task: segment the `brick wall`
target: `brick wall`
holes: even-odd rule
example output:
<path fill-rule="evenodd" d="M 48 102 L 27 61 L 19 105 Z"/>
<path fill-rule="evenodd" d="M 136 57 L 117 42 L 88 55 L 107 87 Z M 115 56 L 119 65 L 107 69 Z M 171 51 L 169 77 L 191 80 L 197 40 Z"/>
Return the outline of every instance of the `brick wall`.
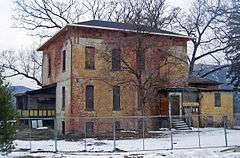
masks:
<path fill-rule="evenodd" d="M 120 86 L 121 92 L 121 110 L 116 112 L 112 110 L 112 86 L 120 80 L 128 80 L 134 77 L 123 71 L 117 72 L 108 71 L 110 65 L 103 60 L 99 54 L 103 51 L 107 51 L 104 45 L 106 41 L 111 41 L 119 37 L 132 36 L 134 33 L 125 33 L 114 31 L 96 29 L 72 27 L 74 28 L 68 28 L 68 30 L 60 35 L 48 46 L 43 51 L 43 84 L 46 85 L 57 82 L 57 96 L 56 100 L 57 104 L 57 111 L 59 130 L 61 130 L 61 118 L 76 117 L 91 117 L 120 116 L 131 116 L 137 114 L 137 92 L 135 87 L 130 84 L 123 84 Z M 168 59 L 172 63 L 165 66 L 165 72 L 160 74 L 164 76 L 168 76 L 166 83 L 163 87 L 176 86 L 184 87 L 187 76 L 187 65 L 183 61 L 179 61 L 174 56 Z M 155 36 L 146 35 L 145 41 L 148 42 L 151 40 L 160 47 L 169 48 L 168 50 L 178 57 L 185 58 L 187 41 L 184 39 L 175 37 Z M 165 52 L 159 53 L 149 51 L 146 55 L 146 73 L 158 67 L 156 65 L 161 63 L 160 56 L 164 56 Z M 85 46 L 93 46 L 96 50 L 95 64 L 96 70 L 85 70 Z M 85 93 L 86 85 L 94 85 L 94 111 L 86 111 L 85 104 Z M 163 110 L 165 115 L 166 110 L 160 108 L 160 102 L 147 102 L 145 106 L 146 115 L 159 115 Z M 83 123 L 67 119 L 65 123 L 67 132 L 69 132 L 82 129 Z M 61 87 L 66 86 L 66 91 L 69 95 L 66 95 L 66 108 L 64 112 L 60 111 L 61 105 Z M 65 72 L 61 72 L 62 62 L 61 52 L 66 49 L 67 58 L 66 59 L 67 66 Z M 52 59 L 52 73 L 50 77 L 47 76 L 47 72 L 48 66 L 47 59 L 50 55 Z M 134 64 L 136 56 L 131 51 L 131 45 L 128 45 L 126 49 L 129 50 L 129 60 Z M 99 124 L 100 127 L 104 129 L 109 129 L 111 127 L 103 124 Z M 96 123 L 95 128 L 98 128 Z"/>

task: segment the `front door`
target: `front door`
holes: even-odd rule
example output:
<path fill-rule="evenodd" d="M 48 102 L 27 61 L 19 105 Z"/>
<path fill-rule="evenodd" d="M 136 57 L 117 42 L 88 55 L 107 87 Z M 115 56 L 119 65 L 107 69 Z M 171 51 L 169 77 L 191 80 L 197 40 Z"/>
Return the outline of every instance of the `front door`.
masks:
<path fill-rule="evenodd" d="M 171 115 L 180 115 L 180 96 L 178 95 L 171 95 Z"/>

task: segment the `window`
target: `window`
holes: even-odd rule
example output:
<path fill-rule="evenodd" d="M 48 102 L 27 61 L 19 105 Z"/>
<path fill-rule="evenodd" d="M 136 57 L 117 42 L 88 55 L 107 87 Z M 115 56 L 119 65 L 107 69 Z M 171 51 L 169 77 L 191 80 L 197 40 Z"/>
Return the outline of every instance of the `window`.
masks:
<path fill-rule="evenodd" d="M 145 70 L 145 53 L 142 51 L 141 51 L 137 53 L 136 56 L 137 64 L 137 68 L 138 70 L 143 71 Z"/>
<path fill-rule="evenodd" d="M 65 87 L 62 87 L 62 111 L 66 110 L 65 109 Z"/>
<path fill-rule="evenodd" d="M 48 56 L 48 77 L 52 76 L 51 75 L 51 58 L 52 57 Z"/>
<path fill-rule="evenodd" d="M 120 57 L 121 59 L 121 53 L 120 49 L 113 49 L 112 52 L 112 70 L 115 71 L 119 71 L 121 68 L 121 62 Z"/>
<path fill-rule="evenodd" d="M 184 92 L 183 95 L 183 101 L 186 102 L 199 102 L 199 93 L 197 92 Z"/>
<path fill-rule="evenodd" d="M 115 129 L 116 131 L 120 131 L 121 130 L 120 121 L 115 121 Z"/>
<path fill-rule="evenodd" d="M 66 70 L 66 51 L 65 49 L 62 53 L 62 72 L 65 72 Z"/>
<path fill-rule="evenodd" d="M 120 111 L 120 86 L 113 86 L 113 111 Z"/>
<path fill-rule="evenodd" d="M 207 119 L 207 126 L 212 127 L 214 122 L 213 117 L 214 116 L 208 116 Z"/>
<path fill-rule="evenodd" d="M 95 69 L 95 48 L 93 47 L 86 47 L 85 50 L 85 69 Z"/>
<path fill-rule="evenodd" d="M 86 129 L 85 133 L 86 131 L 86 136 L 89 137 L 91 137 L 93 134 L 93 130 L 94 126 L 93 122 L 86 122 L 85 125 L 85 131 Z"/>
<path fill-rule="evenodd" d="M 65 135 L 65 123 L 66 122 L 62 121 L 62 134 Z"/>
<path fill-rule="evenodd" d="M 93 111 L 94 109 L 94 86 L 90 85 L 86 86 L 86 110 L 89 111 Z"/>
<path fill-rule="evenodd" d="M 214 93 L 215 105 L 215 107 L 221 107 L 221 93 Z"/>

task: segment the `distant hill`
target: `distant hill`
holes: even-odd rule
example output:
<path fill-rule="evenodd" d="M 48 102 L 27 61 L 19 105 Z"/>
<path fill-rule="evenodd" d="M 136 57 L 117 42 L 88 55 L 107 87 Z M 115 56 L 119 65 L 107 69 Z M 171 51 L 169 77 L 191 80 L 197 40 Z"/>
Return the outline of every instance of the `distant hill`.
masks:
<path fill-rule="evenodd" d="M 233 85 L 230 84 L 230 80 L 228 77 L 227 79 L 228 71 L 229 68 L 224 68 L 222 69 L 212 73 L 205 77 L 205 78 L 216 81 L 222 83 L 219 88 L 222 89 L 233 89 Z M 200 76 L 218 67 L 219 66 L 213 65 L 207 65 L 203 64 L 199 64 L 195 66 L 195 72 L 199 72 L 198 73 Z"/>
<path fill-rule="evenodd" d="M 26 93 L 24 92 L 29 91 L 33 90 L 29 88 L 24 86 L 11 86 L 10 88 L 13 92 L 13 94 L 22 93 Z"/>

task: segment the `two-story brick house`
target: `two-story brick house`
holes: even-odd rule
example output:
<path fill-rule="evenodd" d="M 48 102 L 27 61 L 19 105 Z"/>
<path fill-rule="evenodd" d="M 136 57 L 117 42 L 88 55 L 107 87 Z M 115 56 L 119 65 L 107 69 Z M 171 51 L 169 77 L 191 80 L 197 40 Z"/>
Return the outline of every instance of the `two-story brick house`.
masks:
<path fill-rule="evenodd" d="M 140 32 L 134 25 L 111 22 L 93 20 L 74 24 L 69 24 L 64 27 L 37 50 L 43 52 L 43 58 L 42 81 L 44 86 L 56 84 L 56 113 L 57 127 L 60 133 L 82 133 L 87 128 L 89 132 L 101 133 L 101 131 L 112 130 L 112 124 L 103 123 L 86 119 L 95 117 L 99 118 L 129 116 L 136 116 L 140 114 L 138 104 L 139 95 L 136 87 L 131 84 L 119 84 L 119 81 L 131 80 L 134 76 L 121 69 L 121 56 L 130 61 L 130 65 L 137 65 L 138 61 L 144 61 L 144 69 L 143 78 L 147 79 L 147 74 L 154 69 L 159 75 L 158 77 L 166 79 L 162 83 L 162 89 L 184 89 L 189 86 L 187 82 L 188 80 L 188 66 L 186 61 L 187 53 L 187 42 L 190 37 L 175 33 L 158 29 L 146 28 Z M 151 116 L 156 115 L 169 115 L 169 101 L 168 99 L 170 92 L 163 90 L 160 95 L 161 100 L 153 102 L 147 100 L 144 107 L 145 115 Z M 139 57 L 135 52 L 137 43 L 133 37 L 141 35 L 142 44 L 147 44 L 152 43 L 152 47 L 156 47 L 160 50 L 164 47 L 164 51 L 155 51 L 155 49 L 148 49 L 143 56 Z M 175 98 L 177 105 L 176 114 L 182 115 L 183 111 L 182 93 L 172 93 Z M 138 125 L 133 121 L 126 120 L 117 125 L 123 127 L 133 127 Z M 102 57 L 105 51 L 109 51 L 111 56 L 109 62 Z M 163 63 L 166 58 L 168 62 L 162 67 L 157 66 Z M 111 49 L 106 49 L 111 42 Z M 132 37 L 133 41 L 129 41 Z"/>

